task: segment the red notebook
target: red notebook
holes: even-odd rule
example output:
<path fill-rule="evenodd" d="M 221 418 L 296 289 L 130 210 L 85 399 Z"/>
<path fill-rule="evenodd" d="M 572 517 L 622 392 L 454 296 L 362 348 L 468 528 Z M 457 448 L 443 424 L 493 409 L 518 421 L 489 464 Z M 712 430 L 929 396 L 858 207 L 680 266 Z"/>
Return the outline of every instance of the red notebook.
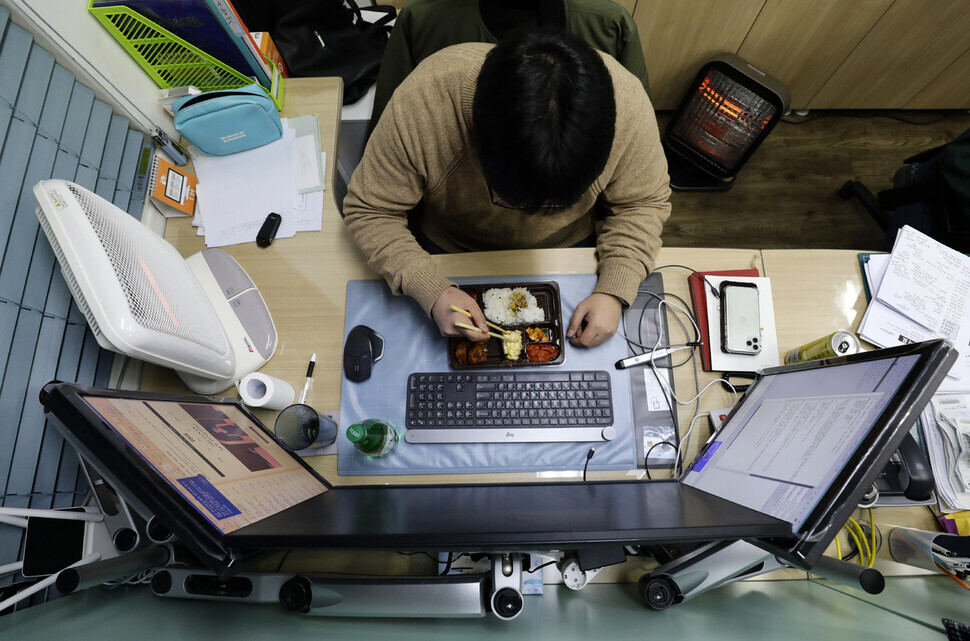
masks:
<path fill-rule="evenodd" d="M 691 299 L 703 344 L 701 348 L 702 369 L 708 372 L 712 371 L 711 366 L 711 342 L 708 330 L 708 317 L 707 302 L 704 287 L 704 276 L 758 277 L 760 274 L 756 268 L 715 271 L 692 273 L 689 277 L 689 286 Z"/>

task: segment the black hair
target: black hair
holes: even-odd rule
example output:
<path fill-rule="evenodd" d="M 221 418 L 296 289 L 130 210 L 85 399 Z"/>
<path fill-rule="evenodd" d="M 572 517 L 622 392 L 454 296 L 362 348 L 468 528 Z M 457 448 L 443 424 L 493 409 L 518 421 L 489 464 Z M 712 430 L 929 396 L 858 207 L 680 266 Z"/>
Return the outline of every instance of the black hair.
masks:
<path fill-rule="evenodd" d="M 474 140 L 485 180 L 494 193 L 513 206 L 532 211 L 551 205 L 562 207 L 574 205 L 603 170 L 609 157 L 615 133 L 616 108 L 612 80 L 600 55 L 581 39 L 563 31 L 520 32 L 500 43 L 487 54 L 477 81 L 473 105 Z"/>

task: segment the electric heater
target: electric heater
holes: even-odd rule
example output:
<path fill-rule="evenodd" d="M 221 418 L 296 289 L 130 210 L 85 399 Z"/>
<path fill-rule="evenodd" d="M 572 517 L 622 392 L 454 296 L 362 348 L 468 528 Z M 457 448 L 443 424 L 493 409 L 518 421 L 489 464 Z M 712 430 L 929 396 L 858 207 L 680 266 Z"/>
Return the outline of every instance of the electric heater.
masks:
<path fill-rule="evenodd" d="M 761 71 L 734 54 L 722 53 L 702 67 L 665 129 L 663 142 L 668 162 L 672 189 L 678 190 L 727 190 L 733 185 L 736 174 L 786 111 L 790 102 L 790 93 L 782 83 Z"/>

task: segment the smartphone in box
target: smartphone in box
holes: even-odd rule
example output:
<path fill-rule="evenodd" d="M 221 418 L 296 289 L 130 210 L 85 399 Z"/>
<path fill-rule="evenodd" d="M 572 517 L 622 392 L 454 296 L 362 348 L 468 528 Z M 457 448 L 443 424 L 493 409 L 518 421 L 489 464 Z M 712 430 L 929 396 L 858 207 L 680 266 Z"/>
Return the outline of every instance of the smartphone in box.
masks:
<path fill-rule="evenodd" d="M 761 333 L 759 291 L 755 283 L 732 281 L 722 281 L 719 287 L 722 343 L 722 351 L 729 353 L 754 355 L 760 353 L 762 340 Z"/>

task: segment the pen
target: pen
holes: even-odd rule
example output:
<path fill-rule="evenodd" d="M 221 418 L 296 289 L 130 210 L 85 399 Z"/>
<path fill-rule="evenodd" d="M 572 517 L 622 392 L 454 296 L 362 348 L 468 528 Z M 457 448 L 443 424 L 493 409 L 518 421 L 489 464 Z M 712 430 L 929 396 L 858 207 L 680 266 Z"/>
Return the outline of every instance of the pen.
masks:
<path fill-rule="evenodd" d="M 312 382 L 312 376 L 315 365 L 316 355 L 314 352 L 309 362 L 306 375 L 306 380 L 298 402 L 300 404 L 304 404 L 308 392 Z"/>
<path fill-rule="evenodd" d="M 650 362 L 651 360 L 664 358 L 674 352 L 695 346 L 688 343 L 688 345 L 663 348 L 658 349 L 638 355 L 619 360 L 615 365 L 616 369 L 625 369 Z"/>

